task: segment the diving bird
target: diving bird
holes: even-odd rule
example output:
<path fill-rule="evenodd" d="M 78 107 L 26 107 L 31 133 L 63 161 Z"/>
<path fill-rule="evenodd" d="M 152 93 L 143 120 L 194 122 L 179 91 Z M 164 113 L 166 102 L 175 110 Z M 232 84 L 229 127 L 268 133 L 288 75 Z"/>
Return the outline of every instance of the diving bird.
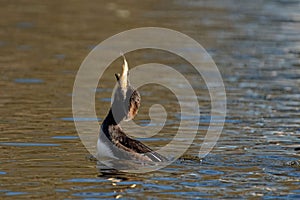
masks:
<path fill-rule="evenodd" d="M 131 120 L 136 116 L 141 103 L 141 98 L 139 92 L 130 85 L 128 78 L 129 73 L 128 64 L 125 57 L 123 56 L 124 61 L 121 74 L 115 74 L 117 85 L 116 89 L 114 90 L 113 101 L 110 109 L 102 124 L 97 143 L 97 157 L 101 159 L 102 158 L 108 158 L 130 160 L 135 160 L 145 162 L 162 162 L 167 161 L 167 158 L 159 154 L 141 142 L 128 136 L 122 129 L 120 125 L 121 121 L 127 121 Z"/>

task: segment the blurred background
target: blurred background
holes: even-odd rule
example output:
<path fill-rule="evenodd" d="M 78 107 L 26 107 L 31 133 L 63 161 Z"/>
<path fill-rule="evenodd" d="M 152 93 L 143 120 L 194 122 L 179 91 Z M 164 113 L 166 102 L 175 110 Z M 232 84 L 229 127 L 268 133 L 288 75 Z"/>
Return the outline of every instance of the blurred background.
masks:
<path fill-rule="evenodd" d="M 80 0 L 48 1 L 25 0 L 13 1 L 1 0 L 0 5 L 0 184 L 0 197 L 25 198 L 55 198 L 59 199 L 80 198 L 215 198 L 227 197 L 232 198 L 254 197 L 275 198 L 300 198 L 300 171 L 285 163 L 299 159 L 299 154 L 295 149 L 299 148 L 300 136 L 300 2 L 296 0 L 261 0 L 249 1 L 229 0 L 225 1 L 217 0 L 203 1 L 193 0 L 181 1 L 177 0 L 155 1 L 84 1 Z M 142 174 L 131 174 L 112 172 L 102 173 L 96 167 L 96 163 L 86 159 L 88 153 L 82 144 L 75 129 L 72 116 L 72 91 L 76 73 L 87 54 L 100 42 L 113 35 L 126 30 L 146 26 L 170 28 L 188 35 L 201 43 L 215 61 L 222 75 L 226 89 L 228 110 L 226 122 L 223 132 L 214 150 L 202 162 L 193 161 L 177 162 L 164 169 L 152 173 Z M 165 52 L 141 51 L 131 53 L 127 56 L 131 67 L 152 61 L 177 67 L 190 81 L 198 84 L 197 92 L 202 113 L 199 130 L 199 136 L 186 154 L 196 156 L 210 120 L 210 100 L 204 82 L 187 67 L 183 61 Z M 148 108 L 155 103 L 165 105 L 168 112 L 168 123 L 157 137 L 142 140 L 152 147 L 164 145 L 176 130 L 180 118 L 177 114 L 179 109 L 174 95 L 155 85 L 140 88 L 144 104 L 136 120 L 139 125 L 149 124 Z M 115 60 L 96 93 L 96 106 L 100 124 L 110 105 L 110 99 L 114 81 L 113 73 L 120 68 L 121 60 Z"/>

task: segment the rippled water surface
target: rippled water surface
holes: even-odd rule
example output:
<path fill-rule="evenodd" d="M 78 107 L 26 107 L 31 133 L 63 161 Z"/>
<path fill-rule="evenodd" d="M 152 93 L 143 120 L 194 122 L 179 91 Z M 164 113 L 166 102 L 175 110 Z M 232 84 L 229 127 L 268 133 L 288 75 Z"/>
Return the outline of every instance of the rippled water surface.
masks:
<path fill-rule="evenodd" d="M 226 198 L 300 198 L 300 170 L 284 164 L 299 158 L 300 132 L 300 2 L 292 0 L 257 1 L 198 1 L 194 0 L 182 1 L 162 1 L 132 2 L 118 1 L 113 3 L 94 1 L 4 1 L 0 2 L 0 96 L 0 198 L 55 198 L 59 199 L 128 198 Z M 74 120 L 81 121 L 99 120 L 100 124 L 110 105 L 110 99 L 114 81 L 113 73 L 119 70 L 120 60 L 116 61 L 106 73 L 96 92 L 96 104 L 98 119 L 82 118 L 72 119 L 72 91 L 76 73 L 82 61 L 94 46 L 108 37 L 125 30 L 144 26 L 156 26 L 170 28 L 187 34 L 202 44 L 215 61 L 222 75 L 227 93 L 227 117 L 223 132 L 214 149 L 201 162 L 193 161 L 179 161 L 161 170 L 143 174 L 129 174 L 110 170 L 102 171 L 98 169 L 95 162 L 88 159 L 89 154 L 81 142 L 75 129 Z M 188 78 L 195 86 L 201 111 L 199 134 L 185 155 L 197 156 L 210 120 L 210 98 L 203 80 L 187 67 L 185 62 L 166 52 L 146 51 L 128 53 L 127 58 L 132 66 L 150 62 L 159 62 L 173 66 Z M 154 104 L 162 104 L 168 113 L 167 122 L 161 132 L 153 137 L 140 139 L 153 148 L 162 146 L 172 139 L 182 116 L 178 116 L 179 108 L 175 96 L 161 86 L 141 86 L 142 106 L 135 122 L 143 126 L 149 125 L 148 108 Z M 150 126 L 160 126 L 160 124 L 150 124 Z"/>

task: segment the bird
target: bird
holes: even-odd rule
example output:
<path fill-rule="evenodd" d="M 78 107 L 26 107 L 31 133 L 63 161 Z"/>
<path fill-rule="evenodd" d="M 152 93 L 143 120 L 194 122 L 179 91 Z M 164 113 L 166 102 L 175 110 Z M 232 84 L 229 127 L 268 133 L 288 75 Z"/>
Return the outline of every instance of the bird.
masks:
<path fill-rule="evenodd" d="M 122 74 L 115 74 L 117 84 L 113 94 L 112 103 L 107 115 L 103 121 L 101 125 L 100 131 L 97 143 L 97 157 L 101 159 L 101 158 L 105 158 L 123 160 L 131 160 L 145 162 L 167 162 L 168 160 L 166 157 L 154 151 L 149 147 L 141 142 L 127 135 L 120 126 L 120 122 L 132 120 L 137 115 L 139 108 L 141 104 L 141 97 L 139 92 L 131 86 L 128 78 L 129 74 L 128 64 L 126 59 L 124 55 L 123 56 Z"/>

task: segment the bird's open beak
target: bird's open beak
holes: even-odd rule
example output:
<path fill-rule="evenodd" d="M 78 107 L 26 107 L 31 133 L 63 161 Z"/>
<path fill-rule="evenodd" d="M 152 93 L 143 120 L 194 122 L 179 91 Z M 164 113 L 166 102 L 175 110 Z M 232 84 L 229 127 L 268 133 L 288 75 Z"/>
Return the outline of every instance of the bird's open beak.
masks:
<path fill-rule="evenodd" d="M 123 54 L 124 63 L 122 67 L 122 73 L 119 78 L 119 82 L 122 89 L 126 89 L 127 88 L 128 80 L 128 64 L 124 55 Z"/>

